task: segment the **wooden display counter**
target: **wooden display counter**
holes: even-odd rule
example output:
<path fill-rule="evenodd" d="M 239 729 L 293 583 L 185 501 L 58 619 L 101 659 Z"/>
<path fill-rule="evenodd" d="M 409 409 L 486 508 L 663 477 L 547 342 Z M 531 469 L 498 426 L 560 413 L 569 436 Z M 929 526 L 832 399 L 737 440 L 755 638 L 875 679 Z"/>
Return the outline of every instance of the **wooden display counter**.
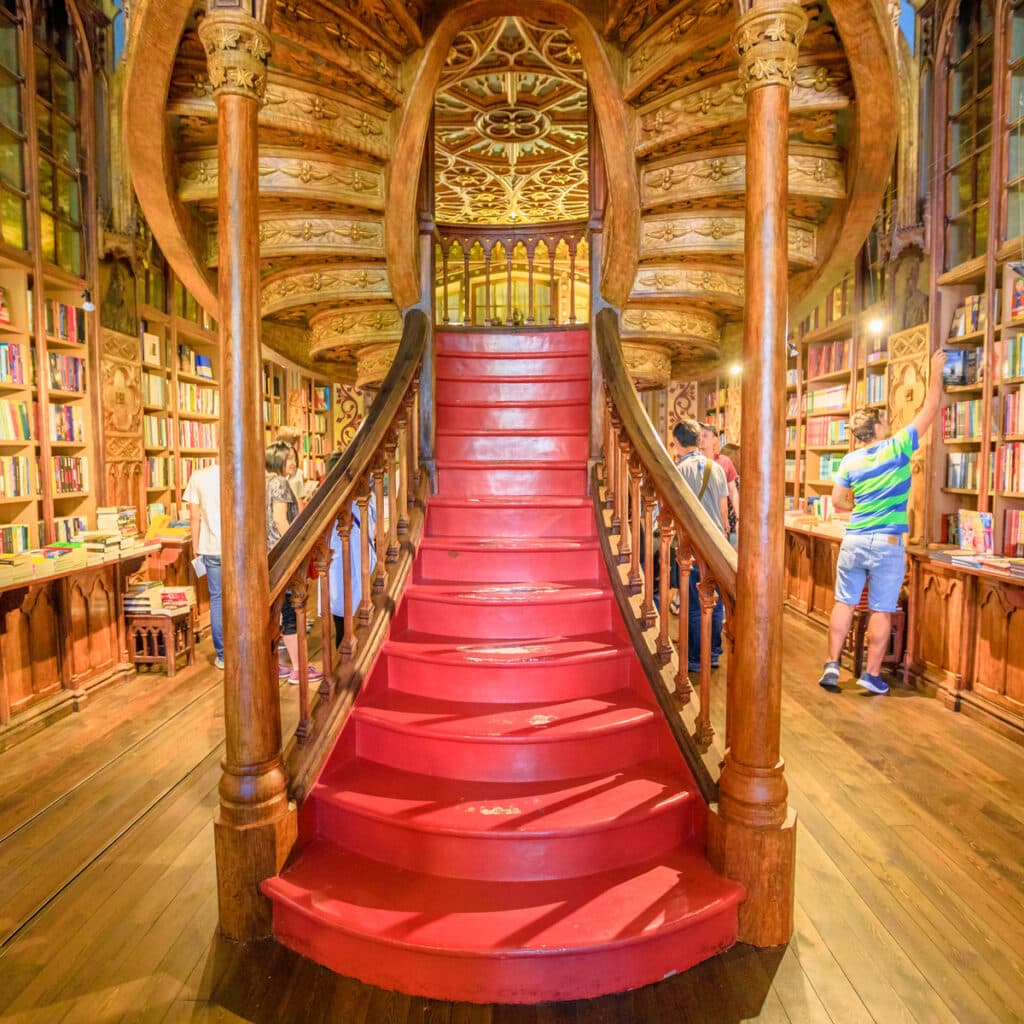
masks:
<path fill-rule="evenodd" d="M 79 709 L 91 692 L 135 674 L 128 655 L 123 612 L 123 595 L 130 577 L 140 574 L 177 583 L 180 575 L 189 583 L 188 541 L 181 545 L 135 550 L 120 558 L 0 588 L 0 753 L 56 719 Z"/>
<path fill-rule="evenodd" d="M 1020 742 L 1024 742 L 1024 583 L 1000 573 L 962 567 L 931 559 L 926 548 L 908 548 L 908 617 L 904 680 L 935 693 L 951 709 L 972 714 Z M 842 538 L 832 526 L 786 524 L 786 605 L 826 627 L 834 600 L 835 567 Z"/>

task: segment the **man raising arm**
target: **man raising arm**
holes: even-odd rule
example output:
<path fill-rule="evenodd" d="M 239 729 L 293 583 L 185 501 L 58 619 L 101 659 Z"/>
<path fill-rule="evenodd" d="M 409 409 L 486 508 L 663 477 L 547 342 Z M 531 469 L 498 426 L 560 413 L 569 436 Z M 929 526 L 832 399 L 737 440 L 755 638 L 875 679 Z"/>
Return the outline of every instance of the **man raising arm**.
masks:
<path fill-rule="evenodd" d="M 833 506 L 852 512 L 836 566 L 835 602 L 830 621 L 828 658 L 818 684 L 832 692 L 839 692 L 839 657 L 866 582 L 871 616 L 869 621 L 867 665 L 857 684 L 875 694 L 888 693 L 888 687 L 879 674 L 906 569 L 904 538 L 908 530 L 907 509 L 911 475 L 910 458 L 919 445 L 920 435 L 929 429 L 940 407 L 945 355 L 941 350 L 932 356 L 930 385 L 924 404 L 908 426 L 892 436 L 876 410 L 858 411 L 849 424 L 856 448 L 841 461 L 832 493 Z"/>

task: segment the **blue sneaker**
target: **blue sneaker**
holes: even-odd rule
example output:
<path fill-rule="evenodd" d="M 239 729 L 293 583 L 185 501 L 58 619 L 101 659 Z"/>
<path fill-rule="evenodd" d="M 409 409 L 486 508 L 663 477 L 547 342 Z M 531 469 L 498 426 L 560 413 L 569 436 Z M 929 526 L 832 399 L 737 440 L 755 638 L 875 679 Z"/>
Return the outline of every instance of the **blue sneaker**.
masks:
<path fill-rule="evenodd" d="M 889 687 L 881 677 L 864 672 L 857 681 L 858 685 L 872 693 L 878 695 L 886 695 L 889 691 Z"/>
<path fill-rule="evenodd" d="M 840 667 L 838 662 L 830 661 L 825 663 L 824 669 L 818 681 L 819 685 L 824 689 L 830 692 L 837 693 L 842 692 L 839 683 Z"/>

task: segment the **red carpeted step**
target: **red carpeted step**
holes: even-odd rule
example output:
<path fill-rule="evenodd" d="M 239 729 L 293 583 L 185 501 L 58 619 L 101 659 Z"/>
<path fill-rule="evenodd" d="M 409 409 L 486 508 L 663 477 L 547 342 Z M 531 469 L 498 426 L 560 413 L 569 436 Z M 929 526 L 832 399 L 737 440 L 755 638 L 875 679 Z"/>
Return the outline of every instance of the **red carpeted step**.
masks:
<path fill-rule="evenodd" d="M 262 886 L 275 903 L 275 934 L 290 947 L 327 966 L 371 984 L 440 999 L 481 1002 L 526 1003 L 584 998 L 649 984 L 686 969 L 735 943 L 737 905 L 743 894 L 739 886 L 716 876 L 700 854 L 683 846 L 662 857 L 572 879 L 496 884 L 408 870 L 363 857 L 319 839 L 306 848 L 301 859 Z"/>
<path fill-rule="evenodd" d="M 586 493 L 586 462 L 505 462 L 498 464 L 489 464 L 470 461 L 439 461 L 437 465 L 438 492 L 451 497 L 522 496 L 526 495 L 581 496 Z"/>
<path fill-rule="evenodd" d="M 469 497 L 455 498 L 438 495 L 430 499 L 427 512 L 426 534 L 433 537 L 449 536 L 523 538 L 537 537 L 570 536 L 582 539 L 596 537 L 595 513 L 590 498 L 566 496 L 494 497 Z"/>
<path fill-rule="evenodd" d="M 578 540 L 570 538 L 499 538 L 491 539 L 446 537 L 442 538 L 427 537 L 421 542 L 420 555 L 416 562 L 414 577 L 417 582 L 427 581 L 501 583 L 530 582 L 566 582 L 597 578 L 601 564 L 600 549 L 597 540 Z"/>
<path fill-rule="evenodd" d="M 506 461 L 557 461 L 572 461 L 585 462 L 589 454 L 589 437 L 586 430 L 548 428 L 544 430 L 522 431 L 485 431 L 480 428 L 438 429 L 435 450 L 437 460 L 464 461 L 483 461 L 489 463 L 498 463 Z"/>
<path fill-rule="evenodd" d="M 485 353 L 474 353 L 446 354 L 440 353 L 436 361 L 436 380 L 441 381 L 465 378 L 489 378 L 509 380 L 540 380 L 588 377 L 590 373 L 590 354 L 512 354 L 500 355 Z"/>
<path fill-rule="evenodd" d="M 523 430 L 573 430 L 587 432 L 590 422 L 590 408 L 587 402 L 545 401 L 536 400 L 528 404 L 479 401 L 451 403 L 439 399 L 437 406 L 437 424 L 439 432 L 465 429 L 518 431 Z"/>
<path fill-rule="evenodd" d="M 463 402 L 486 403 L 526 404 L 539 401 L 578 403 L 589 401 L 591 385 L 590 376 L 530 379 L 496 379 L 464 376 L 437 383 L 446 404 L 455 404 Z"/>
<path fill-rule="evenodd" d="M 593 633 L 583 637 L 554 637 L 515 641 L 489 641 L 458 639 L 405 631 L 387 640 L 377 671 L 383 673 L 383 683 L 393 690 L 441 699 L 499 703 L 559 701 L 602 694 L 623 686 L 647 686 L 628 640 L 615 633 Z"/>
<path fill-rule="evenodd" d="M 455 353 L 490 354 L 552 353 L 559 354 L 589 354 L 591 347 L 589 330 L 539 332 L 535 333 L 505 332 L 498 333 L 440 332 L 435 335 L 435 348 L 438 354 Z"/>
<path fill-rule="evenodd" d="M 577 636 L 608 632 L 618 617 L 611 590 L 602 584 L 540 583 L 523 582 L 500 584 L 411 584 L 406 587 L 404 599 L 395 619 L 394 630 L 406 629 L 438 635 L 488 640 L 518 640 L 554 636 Z"/>
<path fill-rule="evenodd" d="M 629 690 L 565 701 L 509 704 L 467 703 L 433 699 L 390 690 L 366 694 L 351 712 L 355 730 L 355 751 L 358 756 L 397 768 L 448 777 L 489 781 L 523 781 L 578 777 L 606 770 L 619 770 L 646 759 L 659 750 L 660 724 L 654 707 Z"/>
<path fill-rule="evenodd" d="M 567 878 L 623 867 L 629 863 L 664 855 L 699 832 L 694 816 L 698 802 L 684 778 L 662 761 L 646 761 L 619 771 L 604 771 L 590 777 L 525 783 L 464 781 L 391 768 L 357 759 L 340 764 L 324 774 L 311 793 L 317 832 L 354 852 L 404 868 L 446 876 L 506 882 Z"/>

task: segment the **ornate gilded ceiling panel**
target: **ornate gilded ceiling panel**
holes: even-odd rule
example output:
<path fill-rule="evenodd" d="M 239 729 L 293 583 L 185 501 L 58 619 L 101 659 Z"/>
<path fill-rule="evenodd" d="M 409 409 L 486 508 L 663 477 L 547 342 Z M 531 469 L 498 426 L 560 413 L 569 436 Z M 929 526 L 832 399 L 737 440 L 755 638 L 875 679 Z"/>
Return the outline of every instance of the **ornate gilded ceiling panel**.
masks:
<path fill-rule="evenodd" d="M 374 210 L 383 210 L 385 181 L 383 169 L 369 162 L 363 163 L 305 155 L 298 152 L 264 151 L 260 154 L 258 168 L 260 197 L 278 197 L 301 200 L 305 203 L 330 202 L 363 207 Z M 179 198 L 186 202 L 215 200 L 217 196 L 218 176 L 216 149 L 208 149 L 182 155 L 179 165 Z"/>
<path fill-rule="evenodd" d="M 435 219 L 442 223 L 537 223 L 586 219 L 589 215 L 587 92 L 580 53 L 566 31 L 558 26 L 512 17 L 495 19 L 460 33 L 453 42 L 435 101 Z"/>
<path fill-rule="evenodd" d="M 289 309 L 308 307 L 330 302 L 342 303 L 379 301 L 390 298 L 390 288 L 385 267 L 381 265 L 350 266 L 346 265 L 326 264 L 313 267 L 306 266 L 276 274 L 264 280 L 261 291 L 261 304 L 264 317 Z"/>

